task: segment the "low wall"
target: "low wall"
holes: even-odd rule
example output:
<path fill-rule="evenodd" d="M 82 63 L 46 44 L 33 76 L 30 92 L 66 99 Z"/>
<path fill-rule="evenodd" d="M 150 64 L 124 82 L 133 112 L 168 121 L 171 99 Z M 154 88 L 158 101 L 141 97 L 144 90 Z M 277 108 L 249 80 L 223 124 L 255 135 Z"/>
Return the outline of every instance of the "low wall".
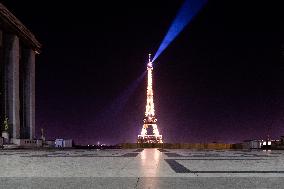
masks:
<path fill-rule="evenodd" d="M 22 139 L 11 139 L 12 143 L 21 147 L 28 147 L 26 148 L 33 147 L 42 147 L 42 140 L 38 140 Z"/>
<path fill-rule="evenodd" d="M 170 143 L 154 144 L 146 143 L 142 144 L 132 143 L 124 143 L 120 145 L 125 149 L 140 148 L 156 148 L 175 149 L 243 149 L 242 144 L 234 144 L 216 143 Z"/>

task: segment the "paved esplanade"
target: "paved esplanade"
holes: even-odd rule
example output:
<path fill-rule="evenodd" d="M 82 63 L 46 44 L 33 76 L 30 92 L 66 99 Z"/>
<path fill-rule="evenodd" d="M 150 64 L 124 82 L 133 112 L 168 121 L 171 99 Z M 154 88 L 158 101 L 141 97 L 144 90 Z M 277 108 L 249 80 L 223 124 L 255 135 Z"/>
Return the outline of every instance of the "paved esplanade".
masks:
<path fill-rule="evenodd" d="M 248 151 L 208 150 L 204 151 L 192 150 L 147 149 L 107 150 L 83 150 L 79 149 L 65 150 L 0 150 L 0 188 L 7 187 L 13 188 L 17 187 L 22 188 L 59 188 L 135 188 L 284 188 L 284 151 Z"/>

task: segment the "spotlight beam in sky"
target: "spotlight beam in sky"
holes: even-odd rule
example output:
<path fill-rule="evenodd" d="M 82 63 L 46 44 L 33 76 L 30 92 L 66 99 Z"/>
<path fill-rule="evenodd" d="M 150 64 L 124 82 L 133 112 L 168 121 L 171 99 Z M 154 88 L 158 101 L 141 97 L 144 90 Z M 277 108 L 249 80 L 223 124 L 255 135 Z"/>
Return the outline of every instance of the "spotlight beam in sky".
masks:
<path fill-rule="evenodd" d="M 102 119 L 105 115 L 109 115 L 117 117 L 119 115 L 126 105 L 131 96 L 135 91 L 145 76 L 147 72 L 145 71 L 135 80 L 113 100 L 111 104 L 104 109 L 98 117 L 98 119 Z"/>
<path fill-rule="evenodd" d="M 179 34 L 185 27 L 201 9 L 203 6 L 207 1 L 208 0 L 185 0 L 185 1 L 182 6 L 179 10 L 167 33 L 159 47 L 152 61 L 153 63 L 159 56 L 168 46 Z"/>

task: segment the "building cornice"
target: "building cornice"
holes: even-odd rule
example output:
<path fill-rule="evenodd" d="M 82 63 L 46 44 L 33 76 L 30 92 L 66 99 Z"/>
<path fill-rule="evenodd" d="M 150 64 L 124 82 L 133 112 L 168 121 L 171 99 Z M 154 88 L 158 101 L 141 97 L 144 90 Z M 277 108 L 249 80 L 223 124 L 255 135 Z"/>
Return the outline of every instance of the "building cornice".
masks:
<path fill-rule="evenodd" d="M 32 32 L 27 29 L 9 10 L 2 4 L 0 2 L 0 20 L 12 30 L 19 38 L 30 46 L 36 53 L 40 53 L 41 51 L 41 47 L 42 45 L 40 44 L 32 33 Z"/>

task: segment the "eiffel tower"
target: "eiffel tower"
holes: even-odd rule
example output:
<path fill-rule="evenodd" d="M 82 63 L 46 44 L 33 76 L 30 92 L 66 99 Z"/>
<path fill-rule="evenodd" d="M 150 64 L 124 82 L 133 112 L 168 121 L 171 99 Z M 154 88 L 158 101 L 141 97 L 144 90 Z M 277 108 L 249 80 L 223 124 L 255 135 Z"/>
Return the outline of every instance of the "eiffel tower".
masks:
<path fill-rule="evenodd" d="M 140 143 L 163 143 L 162 139 L 162 135 L 160 135 L 158 129 L 157 124 L 157 120 L 155 116 L 154 104 L 153 99 L 152 76 L 153 68 L 151 60 L 151 54 L 149 54 L 149 60 L 147 66 L 147 98 L 145 116 L 143 120 L 143 126 L 141 132 L 141 133 L 138 137 L 137 142 Z"/>

